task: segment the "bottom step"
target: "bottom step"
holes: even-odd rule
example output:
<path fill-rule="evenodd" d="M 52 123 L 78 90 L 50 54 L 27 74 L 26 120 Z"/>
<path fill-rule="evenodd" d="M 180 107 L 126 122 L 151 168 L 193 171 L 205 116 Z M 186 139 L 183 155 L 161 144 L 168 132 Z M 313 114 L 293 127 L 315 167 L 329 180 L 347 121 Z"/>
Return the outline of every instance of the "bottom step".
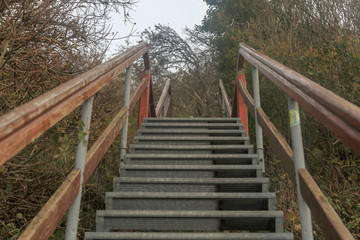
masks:
<path fill-rule="evenodd" d="M 85 233 L 85 240 L 113 240 L 117 239 L 122 240 L 155 240 L 153 239 L 162 240 L 166 239 L 171 240 L 213 240 L 237 240 L 241 239 L 246 240 L 292 240 L 294 236 L 290 233 L 222 233 L 218 232 L 214 233 L 187 233 L 153 232 L 146 232 L 142 233 L 138 232 L 89 232 Z"/>
<path fill-rule="evenodd" d="M 203 230 L 207 231 L 226 230 L 241 230 L 252 231 L 257 230 L 273 232 L 283 232 L 283 213 L 280 211 L 146 211 L 112 210 L 99 210 L 96 215 L 96 232 L 123 230 L 127 230 L 172 231 L 192 231 Z"/>

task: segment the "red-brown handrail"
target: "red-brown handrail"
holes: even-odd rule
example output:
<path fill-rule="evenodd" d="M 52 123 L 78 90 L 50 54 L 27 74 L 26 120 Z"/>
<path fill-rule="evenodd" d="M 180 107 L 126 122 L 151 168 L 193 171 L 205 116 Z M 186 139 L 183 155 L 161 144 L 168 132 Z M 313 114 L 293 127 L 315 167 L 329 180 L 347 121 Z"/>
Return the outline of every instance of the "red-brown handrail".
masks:
<path fill-rule="evenodd" d="M 136 46 L 126 51 L 113 59 L 94 68 L 29 102 L 10 112 L 0 117 L 0 166 L 35 139 L 96 93 L 139 58 L 143 56 L 145 68 L 141 82 L 130 98 L 129 110 L 124 106 L 113 119 L 101 135 L 86 154 L 83 184 L 85 184 L 124 125 L 129 114 L 133 109 L 137 101 L 140 99 L 139 125 L 145 117 L 156 117 L 154 105 L 148 47 L 146 43 L 141 43 Z M 23 232 L 19 239 L 48 239 L 51 235 L 67 211 L 79 192 L 81 171 L 79 168 L 75 168 L 70 173 L 65 180 Z M 167 86 L 167 91 L 169 92 L 170 86 Z"/>
<path fill-rule="evenodd" d="M 246 59 L 250 63 L 257 68 L 274 83 L 286 93 L 290 97 L 295 100 L 318 121 L 336 135 L 347 145 L 360 155 L 360 108 L 321 86 L 300 74 L 244 44 L 240 45 L 239 55 Z"/>
<path fill-rule="evenodd" d="M 295 182 L 294 154 L 292 149 L 277 129 L 268 118 L 261 107 L 255 107 L 254 100 L 247 90 L 243 65 L 245 58 L 251 64 L 258 69 L 288 95 L 292 99 L 296 101 L 316 119 L 341 139 L 351 148 L 356 152 L 360 154 L 360 108 L 324 88 L 298 73 L 244 44 L 240 44 L 234 96 L 233 102 L 232 117 L 238 117 L 247 118 L 247 112 L 249 109 L 250 114 L 257 119 L 257 122 L 261 127 L 272 146 L 280 157 L 282 164 L 290 178 Z M 298 169 L 300 191 L 310 209 L 312 214 L 318 223 L 323 232 L 328 239 L 354 239 L 349 231 L 336 213 L 307 170 L 303 168 Z M 241 107 L 244 102 L 247 108 Z M 221 80 L 219 85 L 222 86 Z"/>
<path fill-rule="evenodd" d="M 35 139 L 66 116 L 101 89 L 116 76 L 123 71 L 141 56 L 148 57 L 148 55 L 144 55 L 148 50 L 147 44 L 141 43 L 107 62 L 100 65 L 84 73 L 52 90 L 8 113 L 0 117 L 0 166 Z M 149 61 L 145 58 L 145 62 Z"/>

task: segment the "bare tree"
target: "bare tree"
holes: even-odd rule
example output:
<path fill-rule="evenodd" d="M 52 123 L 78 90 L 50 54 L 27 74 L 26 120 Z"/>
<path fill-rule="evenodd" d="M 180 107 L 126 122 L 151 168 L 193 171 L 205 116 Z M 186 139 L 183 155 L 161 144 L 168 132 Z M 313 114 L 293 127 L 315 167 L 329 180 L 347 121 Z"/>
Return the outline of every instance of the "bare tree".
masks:
<path fill-rule="evenodd" d="M 150 44 L 150 53 L 152 56 L 152 69 L 155 80 L 170 78 L 177 91 L 181 91 L 183 97 L 180 100 L 184 103 L 183 108 L 191 109 L 193 115 L 210 116 L 216 114 L 211 110 L 217 98 L 217 80 L 215 76 L 214 59 L 213 53 L 208 49 L 209 41 L 209 37 L 202 33 L 188 29 L 185 30 L 187 38 L 180 37 L 171 27 L 159 24 L 155 26 L 154 30 L 149 29 L 144 32 L 144 37 Z"/>

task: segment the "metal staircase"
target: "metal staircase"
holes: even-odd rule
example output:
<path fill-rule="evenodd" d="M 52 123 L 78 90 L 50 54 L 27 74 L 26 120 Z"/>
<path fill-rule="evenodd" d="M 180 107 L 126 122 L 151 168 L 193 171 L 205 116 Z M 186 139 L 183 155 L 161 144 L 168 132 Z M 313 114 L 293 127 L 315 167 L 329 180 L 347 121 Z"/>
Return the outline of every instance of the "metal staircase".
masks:
<path fill-rule="evenodd" d="M 85 234 L 85 239 L 228 239 L 293 239 L 292 233 L 284 233 L 283 224 L 283 212 L 276 211 L 275 194 L 268 192 L 269 179 L 262 177 L 262 169 L 258 162 L 257 155 L 253 153 L 253 146 L 250 144 L 239 118 L 147 118 L 130 148 L 130 154 L 126 155 L 125 160 L 120 167 L 120 177 L 114 178 L 114 192 L 108 192 L 105 197 L 106 209 L 97 211 L 96 218 L 96 232 L 89 232 Z"/>

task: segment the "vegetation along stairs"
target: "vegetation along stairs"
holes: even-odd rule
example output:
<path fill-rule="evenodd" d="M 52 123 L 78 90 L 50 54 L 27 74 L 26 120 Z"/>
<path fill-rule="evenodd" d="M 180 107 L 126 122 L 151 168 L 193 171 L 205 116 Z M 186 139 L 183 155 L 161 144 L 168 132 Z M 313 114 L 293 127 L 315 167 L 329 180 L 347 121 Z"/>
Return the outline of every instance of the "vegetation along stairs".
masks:
<path fill-rule="evenodd" d="M 114 191 L 106 193 L 105 199 L 106 209 L 96 211 L 96 232 L 87 232 L 84 238 L 89 240 L 102 239 L 253 239 L 293 239 L 293 235 L 289 233 L 284 233 L 283 220 L 283 213 L 276 210 L 275 193 L 268 192 L 269 180 L 262 176 L 263 171 L 243 126 L 238 118 L 146 118 L 138 132 L 130 149 L 120 167 L 120 177 L 114 177 Z"/>

